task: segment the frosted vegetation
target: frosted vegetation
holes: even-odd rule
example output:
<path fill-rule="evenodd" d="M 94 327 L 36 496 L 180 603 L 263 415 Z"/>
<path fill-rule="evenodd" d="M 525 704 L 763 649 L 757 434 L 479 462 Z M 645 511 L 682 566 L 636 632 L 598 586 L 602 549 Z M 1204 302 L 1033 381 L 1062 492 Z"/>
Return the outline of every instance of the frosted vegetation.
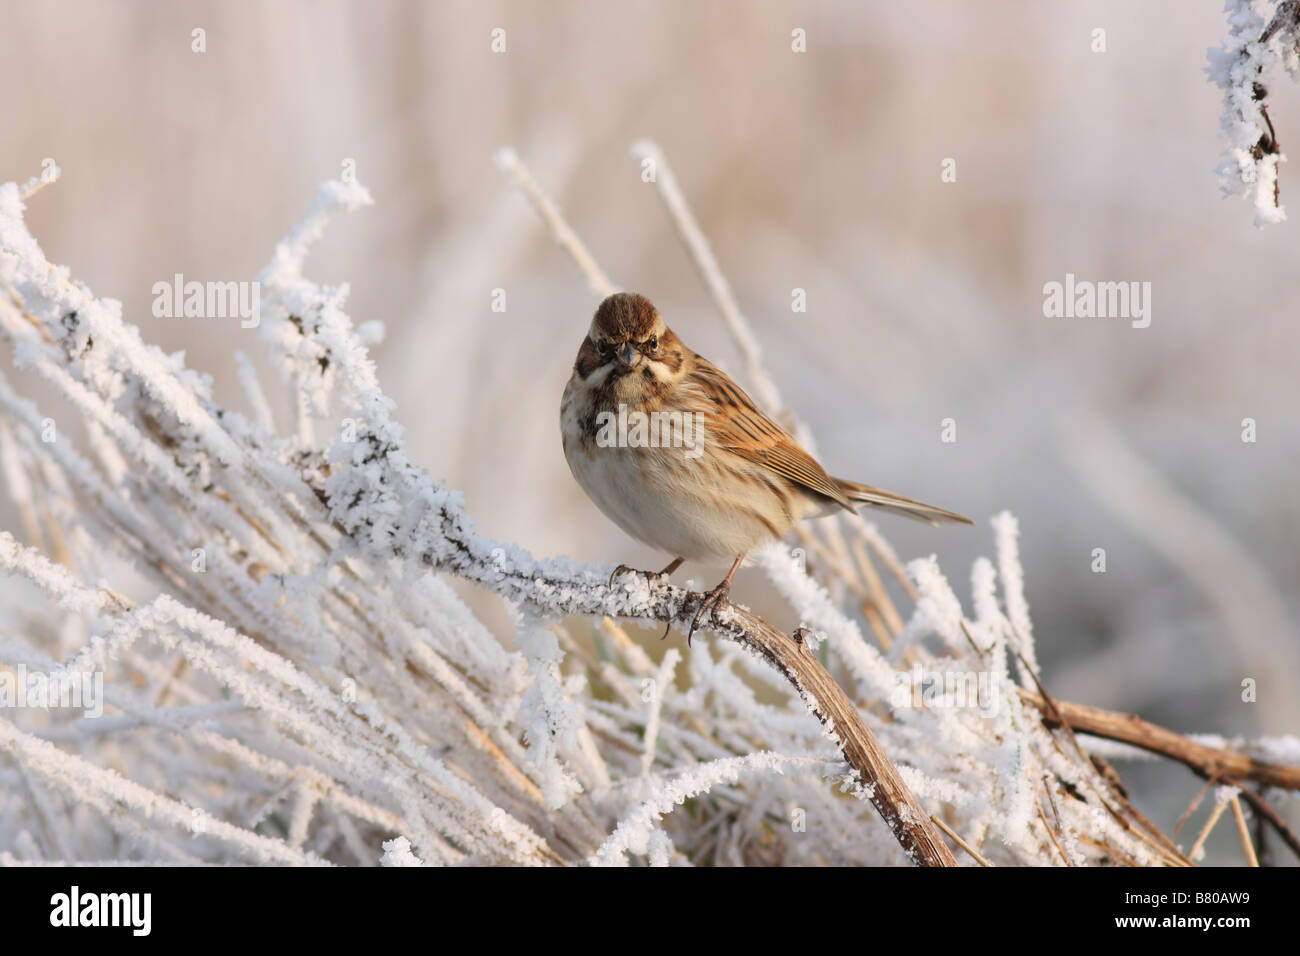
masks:
<path fill-rule="evenodd" d="M 0 862 L 354 865 L 555 864 L 904 864 L 909 860 L 809 699 L 723 626 L 686 646 L 679 631 L 662 644 L 629 624 L 690 615 L 686 592 L 627 577 L 608 588 L 609 567 L 544 556 L 479 534 L 461 496 L 414 460 L 367 350 L 384 336 L 379 322 L 355 326 L 346 311 L 348 287 L 316 284 L 304 272 L 309 251 L 332 219 L 372 202 L 358 182 L 328 182 L 259 276 L 258 358 L 234 353 L 242 402 L 223 406 L 208 376 L 145 341 L 123 309 L 48 261 L 24 220 L 26 204 L 58 175 L 51 169 L 38 181 L 0 186 L 0 332 L 15 371 L 0 371 L 0 483 L 21 525 L 0 533 L 0 674 L 102 679 L 102 717 L 80 707 L 0 706 Z M 1136 760 L 1138 749 L 1047 728 L 1027 696 L 1037 689 L 1035 639 L 1013 515 L 980 522 L 991 553 L 956 571 L 928 556 L 903 563 L 873 524 L 852 515 L 823 520 L 750 557 L 802 627 L 801 638 L 843 688 L 963 865 L 1177 864 L 1197 858 L 1215 819 L 1240 810 L 1237 787 L 1217 786 L 1200 833 L 1175 845 L 1136 819 L 1101 760 Z M 1292 652 L 1264 641 L 1287 631 L 1288 612 L 1255 561 L 1155 478 L 1103 423 L 1081 418 L 1069 465 L 1187 573 L 1251 654 L 1252 674 Z M 1268 85 L 1298 68 L 1300 1 L 1227 0 L 1228 33 L 1206 71 L 1223 93 L 1223 191 L 1251 198 L 1259 224 L 1282 222 L 1281 150 L 1268 113 Z M 657 186 L 743 360 L 738 379 L 807 444 L 814 439 L 788 409 L 658 147 L 640 141 L 632 156 L 658 166 Z M 497 162 L 527 196 L 597 295 L 615 287 L 516 157 L 503 151 Z M 1280 763 L 1300 764 L 1300 741 L 1287 737 L 1248 741 L 1198 740 Z M 916 674 L 967 677 L 968 698 L 917 698 Z M 505 636 L 472 610 L 464 589 L 493 595 L 510 617 Z M 1184 629 L 1180 617 L 1151 602 L 1155 634 Z M 966 576 L 971 597 L 965 608 L 944 574 Z M 1294 807 L 1285 787 L 1265 796 L 1280 811 Z"/>
<path fill-rule="evenodd" d="M 685 593 L 628 577 L 608 589 L 609 568 L 544 557 L 478 535 L 461 497 L 411 460 L 366 348 L 381 333 L 372 325 L 356 329 L 345 310 L 348 288 L 318 285 L 303 274 L 308 250 L 334 216 L 371 203 L 359 183 L 328 182 L 260 275 L 262 345 L 295 414 L 278 426 L 250 361 L 240 359 L 243 408 L 221 407 L 207 377 L 145 342 L 120 308 L 48 261 L 23 221 L 25 203 L 45 182 L 0 186 L 0 331 L 23 375 L 39 377 L 69 412 L 54 419 L 0 374 L 0 435 L 6 488 L 25 521 L 21 536 L 0 535 L 0 570 L 11 577 L 0 622 L 0 664 L 53 674 L 103 674 L 104 717 L 52 707 L 0 711 L 0 844 L 4 861 L 338 864 L 770 863 L 897 864 L 907 860 L 805 698 L 742 645 L 721 638 L 648 644 L 615 621 L 677 615 Z M 934 557 L 901 565 L 875 527 L 853 516 L 817 523 L 798 542 L 758 551 L 753 559 L 803 623 L 809 645 L 848 691 L 924 808 L 984 860 L 997 864 L 1160 863 L 1171 851 L 1123 819 L 1110 786 L 1075 744 L 1047 730 L 1017 688 L 1033 689 L 1034 642 L 1013 516 L 991 520 L 993 552 L 970 569 L 972 608 L 963 609 Z M 703 241 L 687 219 L 683 228 L 769 402 L 780 402 Z M 915 671 L 981 674 L 978 699 L 951 706 L 899 692 Z M 455 576 L 500 597 L 515 631 L 504 642 L 474 615 L 448 582 Z M 596 286 L 607 280 L 551 208 L 552 225 Z M 906 617 L 885 597 L 880 576 L 894 576 L 914 601 Z M 527 192 L 536 185 L 508 152 L 499 162 Z M 666 165 L 666 199 L 679 200 Z"/>
<path fill-rule="evenodd" d="M 1229 31 L 1220 48 L 1208 50 L 1207 74 L 1224 93 L 1224 109 L 1221 123 L 1223 134 L 1231 145 L 1219 171 L 1223 193 L 1253 197 L 1257 226 L 1281 222 L 1287 218 L 1280 198 L 1279 163 L 1285 160 L 1267 110 L 1268 86 L 1279 60 L 1293 79 L 1300 75 L 1300 0 L 1281 0 L 1271 6 L 1258 0 L 1226 0 Z"/>

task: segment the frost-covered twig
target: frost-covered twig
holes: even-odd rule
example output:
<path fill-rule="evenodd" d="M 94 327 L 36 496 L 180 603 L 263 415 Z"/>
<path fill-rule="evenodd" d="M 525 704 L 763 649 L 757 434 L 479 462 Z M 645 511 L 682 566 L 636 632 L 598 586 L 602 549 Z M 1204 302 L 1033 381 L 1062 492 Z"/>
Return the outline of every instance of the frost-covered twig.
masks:
<path fill-rule="evenodd" d="M 1285 221 L 1286 215 L 1280 201 L 1279 164 L 1285 160 L 1265 103 L 1269 91 L 1264 84 L 1279 56 L 1294 79 L 1300 69 L 1300 0 L 1273 0 L 1273 16 L 1267 20 L 1259 11 L 1261 0 L 1226 0 L 1229 30 L 1220 47 L 1206 51 L 1209 62 L 1206 71 L 1212 81 L 1223 91 L 1224 105 L 1220 129 L 1231 145 L 1225 160 L 1218 168 L 1221 187 L 1226 195 L 1246 195 L 1253 192 L 1257 226 Z M 1269 0 L 1263 0 L 1262 5 L 1267 10 Z"/>

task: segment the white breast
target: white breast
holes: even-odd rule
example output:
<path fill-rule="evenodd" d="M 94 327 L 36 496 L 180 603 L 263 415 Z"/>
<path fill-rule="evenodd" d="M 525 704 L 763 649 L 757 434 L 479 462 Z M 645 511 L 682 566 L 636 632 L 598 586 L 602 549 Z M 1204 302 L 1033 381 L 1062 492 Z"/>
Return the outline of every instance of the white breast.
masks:
<path fill-rule="evenodd" d="M 705 453 L 692 458 L 683 447 L 601 447 L 583 431 L 583 423 L 591 414 L 585 390 L 570 383 L 561 406 L 561 425 L 566 458 L 575 479 L 601 511 L 630 536 L 673 557 L 691 559 L 732 557 L 774 537 L 770 524 L 783 533 L 788 523 L 775 497 L 760 490 L 742 503 L 723 496 L 716 455 L 708 453 L 705 435 Z"/>

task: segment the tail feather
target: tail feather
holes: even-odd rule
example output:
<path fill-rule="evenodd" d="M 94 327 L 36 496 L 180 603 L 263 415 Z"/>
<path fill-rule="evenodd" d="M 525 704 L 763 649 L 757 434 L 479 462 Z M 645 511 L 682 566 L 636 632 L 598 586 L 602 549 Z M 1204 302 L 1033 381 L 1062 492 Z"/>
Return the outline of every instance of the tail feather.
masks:
<path fill-rule="evenodd" d="M 946 522 L 968 524 L 974 524 L 971 520 L 959 514 L 942 509 L 884 490 L 840 479 L 833 479 L 836 485 L 846 498 L 855 503 L 865 504 L 893 514 L 934 525 Z"/>

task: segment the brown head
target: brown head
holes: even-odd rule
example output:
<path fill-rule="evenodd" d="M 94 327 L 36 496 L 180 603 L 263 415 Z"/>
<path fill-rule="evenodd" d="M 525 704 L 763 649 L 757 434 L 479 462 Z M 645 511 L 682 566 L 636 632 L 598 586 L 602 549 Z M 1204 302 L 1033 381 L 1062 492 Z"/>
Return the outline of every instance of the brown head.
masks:
<path fill-rule="evenodd" d="M 595 312 L 588 335 L 597 342 L 604 341 L 617 343 L 645 341 L 655 334 L 662 334 L 666 329 L 656 307 L 644 296 L 634 293 L 616 293 L 603 300 Z"/>
<path fill-rule="evenodd" d="M 575 364 L 575 369 L 581 377 L 593 384 L 617 389 L 625 400 L 636 399 L 635 391 L 663 392 L 674 384 L 681 373 L 685 359 L 685 350 L 677 338 L 665 324 L 653 304 L 644 296 L 633 293 L 617 293 L 606 298 L 597 309 Z"/>

